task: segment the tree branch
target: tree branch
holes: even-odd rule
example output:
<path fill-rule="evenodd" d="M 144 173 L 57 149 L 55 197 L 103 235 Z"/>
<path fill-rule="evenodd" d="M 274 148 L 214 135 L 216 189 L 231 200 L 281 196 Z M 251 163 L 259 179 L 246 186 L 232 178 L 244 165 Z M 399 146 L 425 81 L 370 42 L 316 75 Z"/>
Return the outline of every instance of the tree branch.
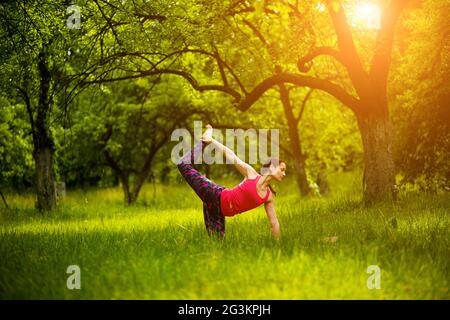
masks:
<path fill-rule="evenodd" d="M 221 129 L 241 129 L 245 130 L 254 129 L 253 127 L 249 126 L 240 125 L 236 126 L 237 125 L 224 124 L 220 124 L 212 122 L 209 123 L 214 127 L 212 128 Z M 278 147 L 285 152 L 285 154 L 292 158 L 293 158 L 293 156 L 291 152 L 286 148 L 280 144 L 278 144 Z M 277 142 L 271 142 L 275 144 Z"/>
<path fill-rule="evenodd" d="M 146 22 L 148 20 L 156 20 L 160 22 L 161 23 L 167 19 L 167 17 L 159 14 L 144 14 L 137 12 L 135 12 L 134 15 L 140 18 L 142 18 L 141 23 L 142 24 Z"/>
<path fill-rule="evenodd" d="M 217 47 L 214 53 L 212 53 L 202 49 L 194 49 L 184 48 L 184 49 L 176 51 L 173 52 L 167 55 L 160 61 L 155 64 L 154 67 L 156 67 L 169 58 L 174 55 L 186 53 L 196 53 L 205 55 L 215 59 L 218 65 L 222 70 L 221 72 L 224 71 L 223 68 L 224 67 L 229 71 L 232 76 L 243 93 L 247 93 L 247 91 L 238 77 L 231 67 L 221 58 L 217 49 Z M 228 86 L 227 85 L 226 82 L 224 80 L 224 85 Z"/>
<path fill-rule="evenodd" d="M 321 46 L 323 47 L 318 47 L 313 49 L 310 53 L 303 57 L 298 60 L 297 65 L 299 71 L 303 73 L 307 72 L 311 69 L 313 61 L 316 57 L 323 55 L 326 55 L 331 56 L 345 66 L 345 64 L 341 56 L 340 52 L 336 50 L 333 48 L 325 46 Z"/>
<path fill-rule="evenodd" d="M 112 17 L 110 18 L 108 18 L 105 14 L 103 10 L 99 4 L 97 0 L 94 0 L 94 1 L 99 9 L 103 17 L 107 22 L 116 40 L 120 47 L 121 45 L 122 47 L 122 43 L 117 34 L 112 23 Z"/>
<path fill-rule="evenodd" d="M 395 26 L 402 11 L 405 7 L 407 2 L 406 0 L 393 0 L 387 8 L 383 12 L 381 19 L 381 27 L 377 34 L 377 38 L 376 42 L 375 51 L 370 69 L 370 77 L 379 90 L 383 90 L 382 95 L 386 95 L 386 87 L 388 74 L 391 61 L 392 50 Z"/>
<path fill-rule="evenodd" d="M 26 107 L 29 118 L 31 129 L 34 142 L 35 140 L 35 133 L 36 135 L 35 128 L 33 114 L 31 106 L 31 102 L 29 96 L 26 91 L 22 88 L 18 86 L 13 85 L 13 87 L 14 87 L 19 90 L 19 91 L 23 97 Z"/>
<path fill-rule="evenodd" d="M 369 91 L 370 93 L 368 75 L 364 69 L 359 56 L 357 52 L 355 44 L 342 6 L 335 1 L 329 0 L 327 3 L 328 10 L 332 20 L 337 37 L 337 41 L 341 59 L 348 72 L 350 78 L 360 98 L 365 98 L 370 99 L 366 96 Z"/>
<path fill-rule="evenodd" d="M 243 19 L 244 24 L 246 24 L 254 33 L 263 44 L 268 48 L 269 48 L 270 44 L 264 37 L 262 34 L 252 23 L 245 19 Z"/>
<path fill-rule="evenodd" d="M 345 105 L 355 112 L 360 109 L 360 100 L 352 96 L 339 86 L 329 81 L 308 76 L 298 75 L 287 73 L 279 73 L 268 78 L 263 81 L 252 90 L 237 106 L 237 108 L 243 111 L 247 110 L 268 90 L 274 86 L 283 83 L 291 83 L 298 86 L 309 87 L 309 88 L 318 89 L 326 92 L 333 96 Z"/>
<path fill-rule="evenodd" d="M 196 79 L 192 75 L 185 71 L 180 70 L 166 69 L 157 69 L 155 70 L 141 71 L 134 75 L 129 75 L 121 77 L 105 79 L 101 79 L 90 81 L 85 81 L 84 84 L 103 83 L 125 80 L 130 79 L 134 79 L 142 77 L 149 76 L 164 74 L 171 74 L 178 75 L 182 77 L 188 81 L 195 90 L 202 92 L 202 91 L 211 90 L 220 91 L 232 96 L 238 102 L 241 98 L 241 94 L 233 89 L 227 86 L 223 85 L 200 85 Z"/>
<path fill-rule="evenodd" d="M 314 90 L 315 89 L 310 89 L 305 96 L 302 102 L 298 116 L 295 119 L 297 126 L 301 119 L 305 109 L 306 105 L 307 102 Z"/>
<path fill-rule="evenodd" d="M 104 155 L 107 163 L 110 167 L 120 175 L 124 172 L 123 171 L 120 167 L 118 163 L 116 162 L 112 156 L 105 148 L 106 145 L 113 133 L 113 129 L 111 123 L 106 126 L 107 131 L 105 133 L 99 141 L 100 149 L 102 149 Z"/>
<path fill-rule="evenodd" d="M 224 70 L 224 64 L 223 64 L 218 51 L 217 47 L 214 47 L 214 55 L 216 60 L 218 64 L 219 71 L 221 75 L 222 80 L 224 84 L 224 86 L 229 87 L 228 81 Z"/>
<path fill-rule="evenodd" d="M 255 12 L 256 8 L 252 6 L 245 6 L 241 9 L 235 8 L 240 4 L 246 4 L 246 1 L 239 1 L 228 8 L 227 13 L 227 15 L 232 17 L 233 16 L 243 13 Z M 279 15 L 277 11 L 271 9 L 264 6 L 263 10 L 266 14 L 270 14 Z"/>

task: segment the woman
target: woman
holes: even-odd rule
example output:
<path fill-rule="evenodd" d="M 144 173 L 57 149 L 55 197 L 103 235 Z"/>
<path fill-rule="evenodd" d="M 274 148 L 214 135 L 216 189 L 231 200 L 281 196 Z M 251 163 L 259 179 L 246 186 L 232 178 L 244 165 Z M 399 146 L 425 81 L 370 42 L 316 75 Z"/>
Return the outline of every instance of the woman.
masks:
<path fill-rule="evenodd" d="M 219 142 L 212 138 L 213 128 L 207 124 L 207 128 L 200 141 L 189 153 L 185 155 L 177 165 L 180 172 L 188 183 L 197 194 L 203 202 L 203 209 L 205 225 L 209 235 L 216 234 L 220 236 L 224 236 L 225 230 L 225 217 L 233 216 L 240 213 L 253 209 L 264 203 L 266 213 L 272 227 L 272 235 L 278 240 L 280 236 L 280 228 L 275 209 L 275 193 L 270 185 L 270 181 L 274 179 L 281 182 L 285 175 L 286 165 L 284 161 L 274 159 L 270 159 L 267 163 L 263 165 L 261 175 L 252 167 L 237 157 L 233 151 Z M 231 189 L 226 188 L 211 181 L 194 169 L 192 165 L 194 158 L 201 154 L 204 148 L 207 144 L 214 144 L 217 150 L 221 150 L 225 155 L 228 163 L 233 163 L 237 170 L 244 176 L 244 180 L 237 186 Z"/>

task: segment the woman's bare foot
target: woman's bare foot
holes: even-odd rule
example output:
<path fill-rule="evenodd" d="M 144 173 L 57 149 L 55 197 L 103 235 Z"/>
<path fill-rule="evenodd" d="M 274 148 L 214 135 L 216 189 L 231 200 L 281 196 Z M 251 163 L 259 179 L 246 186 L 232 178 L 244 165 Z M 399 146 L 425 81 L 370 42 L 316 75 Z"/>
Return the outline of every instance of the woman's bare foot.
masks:
<path fill-rule="evenodd" d="M 202 141 L 206 142 L 207 143 L 211 143 L 212 141 L 212 136 L 213 130 L 212 126 L 208 124 L 207 126 L 206 124 L 206 129 L 203 135 L 202 136 Z"/>

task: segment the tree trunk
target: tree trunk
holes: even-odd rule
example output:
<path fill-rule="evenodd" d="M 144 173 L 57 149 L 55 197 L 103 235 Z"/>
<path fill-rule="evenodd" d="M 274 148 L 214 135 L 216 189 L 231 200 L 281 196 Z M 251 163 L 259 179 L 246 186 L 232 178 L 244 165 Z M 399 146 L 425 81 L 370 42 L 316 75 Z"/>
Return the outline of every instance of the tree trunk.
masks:
<path fill-rule="evenodd" d="M 7 203 L 6 199 L 0 189 L 0 195 L 3 201 L 6 208 L 9 209 L 9 207 Z"/>
<path fill-rule="evenodd" d="M 48 211 L 53 209 L 56 204 L 56 200 L 55 181 L 53 167 L 54 162 L 53 155 L 53 149 L 47 147 L 37 149 L 35 152 L 36 179 L 37 201 L 37 209 L 40 211 Z"/>
<path fill-rule="evenodd" d="M 35 162 L 36 177 L 37 209 L 41 211 L 48 211 L 53 209 L 56 205 L 55 179 L 54 174 L 54 143 L 48 127 L 48 114 L 50 107 L 49 91 L 50 89 L 50 72 L 48 66 L 46 48 L 44 45 L 40 54 L 38 63 L 40 78 L 40 85 L 39 100 L 36 115 L 36 120 L 34 125 L 33 138 L 34 149 L 33 154 Z"/>
<path fill-rule="evenodd" d="M 135 202 L 136 199 L 134 198 L 133 194 L 130 190 L 129 179 L 129 174 L 122 172 L 120 174 L 120 178 L 124 195 L 124 201 L 125 205 L 130 205 Z"/>
<path fill-rule="evenodd" d="M 279 86 L 280 88 L 280 94 L 281 98 L 286 119 L 288 124 L 289 136 L 291 144 L 291 151 L 293 156 L 294 164 L 294 172 L 299 191 L 302 196 L 307 196 L 310 192 L 310 188 L 307 179 L 305 168 L 305 158 L 302 152 L 301 148 L 301 144 L 296 121 L 293 113 L 289 97 L 289 94 L 284 84 L 283 84 Z"/>
<path fill-rule="evenodd" d="M 103 151 L 105 157 L 108 164 L 113 170 L 115 174 L 121 182 L 124 195 L 124 201 L 125 205 L 130 205 L 136 203 L 138 196 L 143 185 L 149 174 L 151 167 L 151 162 L 156 152 L 154 152 L 148 155 L 143 167 L 141 171 L 140 171 L 134 175 L 134 183 L 131 187 L 130 182 L 130 171 L 121 169 L 118 164 L 106 150 Z M 110 138 L 108 138 L 103 141 L 106 141 Z"/>
<path fill-rule="evenodd" d="M 386 112 L 381 115 L 358 115 L 358 123 L 361 133 L 364 151 L 364 165 L 365 163 L 363 182 L 363 192 L 365 203 L 371 203 L 386 200 L 392 200 L 396 198 L 395 177 L 395 171 L 392 150 L 392 143 L 393 127 Z"/>
<path fill-rule="evenodd" d="M 134 203 L 136 202 L 142 187 L 148 177 L 151 170 L 151 165 L 154 157 L 156 153 L 154 150 L 149 152 L 146 156 L 143 167 L 142 168 L 136 176 L 136 178 L 134 184 L 133 191 L 131 195 L 131 202 L 128 204 Z"/>
<path fill-rule="evenodd" d="M 325 166 L 322 164 L 317 175 L 316 182 L 319 188 L 319 191 L 320 195 L 325 195 L 323 196 L 329 195 L 330 191 L 330 188 L 327 177 L 326 172 Z"/>
<path fill-rule="evenodd" d="M 132 201 L 129 203 L 131 204 L 136 202 L 138 198 L 140 191 L 147 178 L 148 174 L 148 172 L 145 173 L 141 172 L 136 178 L 132 194 Z"/>

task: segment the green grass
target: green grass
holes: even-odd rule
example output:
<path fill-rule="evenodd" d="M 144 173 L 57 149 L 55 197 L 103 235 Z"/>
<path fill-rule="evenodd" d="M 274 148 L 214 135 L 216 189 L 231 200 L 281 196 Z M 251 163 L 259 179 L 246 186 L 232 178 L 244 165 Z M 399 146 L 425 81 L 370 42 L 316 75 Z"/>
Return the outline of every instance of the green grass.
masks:
<path fill-rule="evenodd" d="M 186 184 L 145 186 L 139 205 L 127 208 L 122 205 L 121 189 L 99 189 L 86 191 L 71 191 L 57 210 L 44 216 L 33 210 L 34 197 L 7 195 L 11 210 L 2 209 L 0 217 L 0 298 L 5 299 L 449 299 L 450 267 L 450 215 L 450 200 L 448 195 L 404 194 L 396 204 L 381 204 L 368 209 L 360 204 L 359 182 L 351 175 L 341 175 L 333 178 L 333 193 L 330 197 L 301 199 L 296 196 L 295 187 L 290 181 L 278 187 L 277 210 L 282 230 L 282 239 L 278 242 L 271 238 L 269 225 L 262 207 L 227 220 L 227 236 L 223 241 L 208 238 L 204 228 L 200 202 Z M 69 265 L 78 265 L 81 269 L 81 290 L 68 290 L 66 286 L 67 275 L 66 270 Z M 368 290 L 366 283 L 368 265 L 378 265 L 381 270 L 381 289 Z M 321 238 L 337 236 L 337 242 L 327 242 Z"/>

